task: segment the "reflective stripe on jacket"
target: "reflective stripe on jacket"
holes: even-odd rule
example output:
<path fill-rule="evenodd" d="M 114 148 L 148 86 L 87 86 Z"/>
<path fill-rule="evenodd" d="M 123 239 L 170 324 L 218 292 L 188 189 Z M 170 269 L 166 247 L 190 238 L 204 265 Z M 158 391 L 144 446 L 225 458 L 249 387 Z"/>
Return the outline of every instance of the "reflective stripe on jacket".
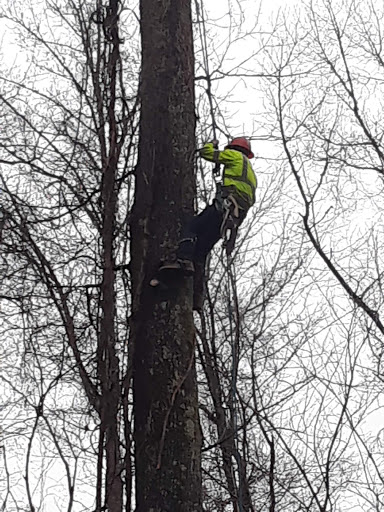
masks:
<path fill-rule="evenodd" d="M 214 148 L 212 143 L 206 143 L 200 151 L 200 155 L 205 159 L 212 162 L 219 163 L 224 165 L 223 178 L 223 187 L 235 187 L 237 193 L 245 200 L 249 207 L 253 205 L 255 201 L 255 192 L 257 185 L 257 180 L 255 174 L 247 157 L 239 151 L 227 148 L 222 151 Z"/>

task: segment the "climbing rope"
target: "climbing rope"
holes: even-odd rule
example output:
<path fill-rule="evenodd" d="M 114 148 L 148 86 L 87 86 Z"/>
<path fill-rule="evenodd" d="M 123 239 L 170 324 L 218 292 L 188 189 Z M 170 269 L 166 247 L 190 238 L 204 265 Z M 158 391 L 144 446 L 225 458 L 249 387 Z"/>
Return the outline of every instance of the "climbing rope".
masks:
<path fill-rule="evenodd" d="M 213 101 L 212 86 L 211 75 L 209 65 L 208 48 L 204 14 L 203 1 L 201 0 L 201 8 L 198 0 L 195 0 L 195 6 L 196 10 L 197 22 L 199 29 L 199 35 L 202 52 L 203 62 L 203 67 L 207 84 L 206 93 L 208 98 L 211 122 L 213 140 L 217 141 L 217 130 L 218 126 L 216 123 L 214 106 Z M 214 181 L 215 179 L 217 185 L 216 179 L 220 174 L 220 165 L 217 161 L 213 169 Z"/>
<path fill-rule="evenodd" d="M 213 138 L 217 141 L 217 126 L 215 118 L 213 100 L 212 89 L 211 76 L 209 68 L 209 64 L 208 49 L 206 33 L 205 26 L 205 20 L 204 13 L 203 4 L 202 0 L 201 1 L 201 7 L 200 9 L 199 0 L 195 0 L 196 13 L 197 17 L 197 22 L 199 29 L 199 34 L 202 52 L 203 60 L 203 68 L 206 76 L 207 84 L 207 88 L 206 90 L 208 98 L 210 110 L 211 119 L 212 123 L 212 128 Z"/>
<path fill-rule="evenodd" d="M 226 250 L 227 254 L 226 268 L 227 280 L 226 289 L 227 287 L 227 309 L 229 321 L 229 328 L 232 362 L 231 381 L 230 410 L 231 420 L 231 426 L 233 431 L 234 447 L 234 457 L 237 463 L 238 483 L 237 503 L 239 512 L 245 512 L 243 505 L 242 463 L 239 448 L 238 425 L 238 412 L 237 385 L 239 358 L 239 351 L 238 347 L 239 339 L 239 323 L 236 281 L 235 271 L 232 258 L 230 253 Z M 224 238 L 224 246 L 227 244 Z"/>
<path fill-rule="evenodd" d="M 213 170 L 213 178 L 216 184 L 216 198 L 222 203 L 221 206 L 224 210 L 224 216 L 221 231 L 226 251 L 227 262 L 226 266 L 227 280 L 227 293 L 228 301 L 227 305 L 229 324 L 231 347 L 232 364 L 231 385 L 230 405 L 231 425 L 233 431 L 234 441 L 234 457 L 237 463 L 238 475 L 238 483 L 237 500 L 238 512 L 245 512 L 242 500 L 243 491 L 242 484 L 241 457 L 239 451 L 238 429 L 237 418 L 238 413 L 237 394 L 238 356 L 238 340 L 239 336 L 234 335 L 234 325 L 239 326 L 238 318 L 233 318 L 233 310 L 238 311 L 237 307 L 237 298 L 236 283 L 231 255 L 234 246 L 238 225 L 237 219 L 239 214 L 234 213 L 238 207 L 237 203 L 231 204 L 230 198 L 222 199 L 220 185 L 220 164 L 217 162 Z M 206 92 L 208 98 L 212 129 L 213 140 L 217 141 L 217 134 L 218 126 L 216 122 L 212 90 L 212 83 L 209 65 L 207 38 L 203 4 L 203 0 L 195 0 L 196 14 L 203 60 L 203 67 L 207 83 Z M 236 303 L 236 307 L 233 308 L 231 295 Z M 234 478 L 234 483 L 236 488 L 236 478 Z"/>

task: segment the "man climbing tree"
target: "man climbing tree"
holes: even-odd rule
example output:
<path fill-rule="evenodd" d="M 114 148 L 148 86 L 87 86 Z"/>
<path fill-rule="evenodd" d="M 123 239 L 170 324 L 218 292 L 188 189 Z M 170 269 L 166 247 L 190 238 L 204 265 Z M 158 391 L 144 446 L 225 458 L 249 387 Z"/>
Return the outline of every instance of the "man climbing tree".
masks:
<path fill-rule="evenodd" d="M 164 511 L 201 512 L 201 470 L 200 466 L 201 438 L 199 421 L 194 357 L 195 335 L 192 312 L 192 279 L 184 279 L 169 294 L 162 294 L 150 286 L 150 280 L 161 261 L 166 261 L 176 251 L 183 218 L 192 215 L 195 191 L 193 161 L 195 139 L 194 68 L 191 8 L 189 0 L 159 1 L 141 0 L 142 67 L 140 88 L 141 110 L 139 157 L 136 173 L 135 201 L 131 221 L 131 258 L 132 296 L 131 339 L 133 354 L 134 431 L 136 476 L 136 512 Z"/>
<path fill-rule="evenodd" d="M 248 159 L 253 158 L 250 142 L 245 137 L 239 137 L 232 140 L 223 152 L 218 150 L 218 141 L 207 143 L 200 151 L 201 156 L 207 160 L 219 164 L 224 164 L 222 183 L 218 187 L 217 193 L 212 205 L 208 206 L 186 226 L 184 233 L 185 237 L 181 240 L 178 251 L 178 259 L 175 266 L 187 272 L 193 272 L 194 268 L 193 261 L 204 261 L 211 249 L 218 241 L 228 225 L 234 228 L 234 234 L 246 216 L 247 212 L 254 203 L 257 181 L 251 165 Z M 229 222 L 234 222 L 233 227 Z"/>
<path fill-rule="evenodd" d="M 220 164 L 224 164 L 224 168 L 221 183 L 217 184 L 217 191 L 213 203 L 207 206 L 199 215 L 194 217 L 183 226 L 182 237 L 174 260 L 160 267 L 157 277 L 151 280 L 151 286 L 158 286 L 162 279 L 166 281 L 166 274 L 177 270 L 187 275 L 194 275 L 196 270 L 195 280 L 194 309 L 201 309 L 203 301 L 203 280 L 206 257 L 222 236 L 225 240 L 227 255 L 233 250 L 238 228 L 244 220 L 250 207 L 254 204 L 257 180 L 249 160 L 254 157 L 249 140 L 244 137 L 236 137 L 222 152 L 218 148 L 218 141 L 215 140 L 206 144 L 200 151 L 200 155 L 205 159 L 216 164 L 215 169 L 216 174 L 220 173 Z"/>

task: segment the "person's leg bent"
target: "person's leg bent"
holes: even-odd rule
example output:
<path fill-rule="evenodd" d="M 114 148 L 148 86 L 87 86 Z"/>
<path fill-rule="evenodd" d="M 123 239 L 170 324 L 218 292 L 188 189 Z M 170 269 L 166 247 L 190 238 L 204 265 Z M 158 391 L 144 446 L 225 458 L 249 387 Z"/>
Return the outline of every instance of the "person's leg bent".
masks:
<path fill-rule="evenodd" d="M 197 239 L 195 253 L 195 261 L 204 261 L 207 256 L 215 244 L 219 241 L 221 236 L 220 232 L 220 228 L 222 221 L 222 213 L 216 209 L 214 205 L 209 205 L 199 216 L 194 219 L 194 229 L 197 235 Z"/>

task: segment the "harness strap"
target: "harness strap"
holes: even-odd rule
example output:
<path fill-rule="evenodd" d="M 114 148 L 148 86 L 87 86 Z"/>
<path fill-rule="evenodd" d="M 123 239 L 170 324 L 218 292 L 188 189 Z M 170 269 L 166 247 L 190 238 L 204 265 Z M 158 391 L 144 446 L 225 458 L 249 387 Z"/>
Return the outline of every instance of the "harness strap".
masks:
<path fill-rule="evenodd" d="M 239 208 L 240 209 L 236 198 L 231 194 L 223 200 L 223 220 L 220 228 L 220 232 L 225 244 L 227 256 L 231 254 L 235 244 L 238 228 L 241 222 L 239 212 Z"/>
<path fill-rule="evenodd" d="M 241 176 L 234 176 L 230 175 L 226 176 L 224 174 L 224 179 L 225 177 L 227 178 L 234 181 L 239 181 L 245 183 L 251 188 L 252 195 L 252 199 L 254 202 L 255 198 L 255 186 L 248 178 L 248 158 L 244 155 L 242 155 L 243 159 L 242 172 Z"/>

